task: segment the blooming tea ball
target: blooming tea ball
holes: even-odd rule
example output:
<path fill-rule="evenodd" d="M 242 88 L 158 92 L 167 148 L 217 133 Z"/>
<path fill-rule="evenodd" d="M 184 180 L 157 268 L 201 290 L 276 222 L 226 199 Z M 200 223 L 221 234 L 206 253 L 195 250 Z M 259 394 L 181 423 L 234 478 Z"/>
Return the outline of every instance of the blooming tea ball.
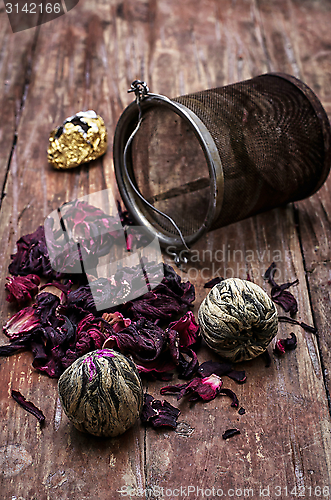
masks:
<path fill-rule="evenodd" d="M 238 362 L 252 359 L 263 353 L 277 333 L 278 327 L 278 317 L 275 305 L 263 289 L 252 282 L 235 278 L 230 278 L 222 281 L 213 287 L 201 304 L 198 315 L 203 337 L 209 347 L 221 356 L 233 362 Z"/>
<path fill-rule="evenodd" d="M 78 359 L 64 371 L 59 380 L 58 385 L 59 395 L 62 406 L 67 416 L 77 429 L 97 436 L 114 437 L 123 433 L 135 423 L 140 415 L 143 403 L 143 391 L 141 379 L 135 365 L 130 359 L 115 351 L 108 349 L 101 349 L 87 354 Z"/>

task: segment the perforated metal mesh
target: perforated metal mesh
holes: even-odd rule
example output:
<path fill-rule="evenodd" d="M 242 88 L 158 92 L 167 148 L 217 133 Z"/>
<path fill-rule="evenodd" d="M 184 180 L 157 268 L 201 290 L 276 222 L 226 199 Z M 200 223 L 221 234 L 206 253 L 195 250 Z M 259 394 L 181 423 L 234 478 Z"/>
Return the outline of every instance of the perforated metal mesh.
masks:
<path fill-rule="evenodd" d="M 320 102 L 310 89 L 300 81 L 290 76 L 273 74 L 260 76 L 243 82 L 178 97 L 172 100 L 173 106 L 163 106 L 147 97 L 142 107 L 143 121 L 132 143 L 129 173 L 136 186 L 144 197 L 158 209 L 172 217 L 186 238 L 190 238 L 205 226 L 212 229 L 227 225 L 266 210 L 309 196 L 319 188 L 326 178 L 330 168 L 330 124 Z M 191 122 L 178 113 L 177 103 L 194 113 L 207 129 L 218 151 L 221 175 L 216 172 L 218 187 L 213 182 L 205 148 L 211 146 L 210 142 L 202 146 Z M 172 224 L 136 198 L 134 202 L 136 210 L 160 233 L 170 236 L 179 236 Z M 123 124 L 129 131 L 121 129 L 117 135 L 123 135 L 121 141 L 115 136 L 114 156 L 118 182 L 129 211 L 131 207 L 131 200 L 121 179 L 121 167 L 118 158 L 121 146 L 116 143 L 124 144 L 133 125 Z M 214 203 L 218 206 L 213 221 L 207 221 Z M 220 189 L 222 182 L 222 174 L 224 178 L 224 188 Z"/>
<path fill-rule="evenodd" d="M 208 166 L 201 147 L 190 125 L 170 109 L 158 106 L 148 109 L 144 114 L 142 125 L 133 142 L 132 151 L 132 169 L 138 187 L 143 196 L 157 208 L 174 219 L 185 237 L 198 231 L 205 219 L 211 195 L 210 190 L 210 180 Z M 177 231 L 167 219 L 152 210 L 147 209 L 147 218 L 169 234 L 177 235 Z M 146 209 L 142 203 L 142 210 Z"/>
<path fill-rule="evenodd" d="M 307 197 L 315 190 L 326 173 L 325 156 L 325 142 L 320 118 L 315 110 L 311 99 L 294 84 L 286 79 L 270 75 L 264 75 L 250 80 L 220 88 L 196 93 L 174 99 L 189 108 L 204 122 L 216 143 L 222 164 L 224 176 L 224 196 L 221 214 L 212 226 L 220 227 L 245 218 L 265 210 Z"/>

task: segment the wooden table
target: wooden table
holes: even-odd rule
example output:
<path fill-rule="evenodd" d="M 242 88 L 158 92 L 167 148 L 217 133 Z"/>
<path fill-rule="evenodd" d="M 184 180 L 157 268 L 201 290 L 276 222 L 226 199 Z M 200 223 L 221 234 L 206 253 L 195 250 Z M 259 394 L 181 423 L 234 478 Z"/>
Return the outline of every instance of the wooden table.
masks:
<path fill-rule="evenodd" d="M 252 218 L 210 233 L 193 247 L 200 250 L 229 249 L 226 262 L 197 263 L 195 314 L 206 292 L 202 284 L 220 268 L 220 274 L 230 267 L 243 279 L 249 272 L 253 280 L 270 293 L 270 287 L 263 279 L 263 273 L 275 256 L 283 281 L 299 280 L 299 286 L 292 288 L 299 305 L 298 319 L 318 327 L 318 336 L 291 325 L 280 324 L 278 338 L 285 338 L 293 330 L 298 338 L 298 348 L 281 358 L 273 357 L 268 369 L 260 359 L 239 365 L 247 374 L 247 383 L 239 385 L 227 378 L 226 386 L 235 390 L 246 413 L 242 416 L 221 396 L 209 403 L 197 403 L 192 407 L 184 400 L 178 404 L 181 411 L 177 431 L 145 428 L 139 423 L 124 435 L 114 439 L 100 439 L 83 435 L 75 430 L 61 411 L 56 380 L 38 374 L 31 366 L 31 353 L 23 353 L 1 359 L 1 418 L 0 451 L 1 477 L 0 498 L 6 500 L 100 500 L 126 498 L 221 498 L 270 498 L 274 499 L 331 498 L 331 425 L 329 412 L 331 381 L 330 293 L 331 277 L 331 178 L 309 199 Z M 0 98 L 2 119 L 0 125 L 0 180 L 2 188 L 0 219 L 1 325 L 17 310 L 5 301 L 4 286 L 11 254 L 19 237 L 36 229 L 50 212 L 66 201 L 109 187 L 115 188 L 112 155 L 112 139 L 119 115 L 133 98 L 126 92 L 134 78 L 146 80 L 153 92 L 174 96 L 227 84 L 270 71 L 286 72 L 300 78 L 316 92 L 327 112 L 331 115 L 331 3 L 327 0 L 180 0 L 81 0 L 77 6 L 62 17 L 41 26 L 13 34 L 2 4 L 0 15 Z M 110 138 L 108 152 L 99 160 L 68 172 L 55 171 L 47 162 L 48 132 L 81 109 L 94 109 L 104 118 Z M 18 389 L 44 411 L 46 423 L 44 428 L 11 399 L 11 388 Z M 238 427 L 242 433 L 225 442 L 220 436 L 228 427 Z M 162 382 L 146 382 L 147 390 L 157 398 Z M 211 354 L 204 348 L 199 357 L 210 360 Z M 175 398 L 167 396 L 168 401 L 176 405 Z M 1 344 L 8 342 L 2 333 Z"/>

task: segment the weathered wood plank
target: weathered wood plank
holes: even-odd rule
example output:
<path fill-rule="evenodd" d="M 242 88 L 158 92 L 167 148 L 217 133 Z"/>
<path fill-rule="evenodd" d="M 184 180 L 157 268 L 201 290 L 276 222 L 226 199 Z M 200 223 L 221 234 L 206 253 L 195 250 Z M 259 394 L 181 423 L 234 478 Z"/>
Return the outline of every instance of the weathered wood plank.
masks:
<path fill-rule="evenodd" d="M 5 194 L 3 191 L 4 184 L 7 174 L 7 169 L 16 139 L 16 135 L 17 127 L 20 121 L 22 105 L 29 82 L 29 73 L 33 59 L 34 53 L 34 44 L 38 31 L 35 29 L 13 35 L 7 15 L 3 6 L 0 11 L 0 79 L 1 83 L 0 94 L 0 107 L 2 115 L 2 120 L 0 126 L 0 185 L 1 189 L 0 200 L 0 205 Z"/>
<path fill-rule="evenodd" d="M 331 35 L 329 29 L 331 17 L 331 8 L 329 2 L 305 2 L 291 1 L 283 4 L 283 9 L 276 13 L 272 11 L 271 5 L 266 2 L 260 2 L 263 22 L 265 27 L 267 48 L 271 56 L 273 65 L 276 71 L 280 71 L 284 65 L 283 61 L 287 60 L 288 67 L 292 66 L 293 72 L 297 71 L 297 76 L 310 86 L 317 95 L 329 116 L 331 112 L 330 101 L 331 69 L 330 62 Z M 329 333 L 330 315 L 329 299 L 330 265 L 330 243 L 331 233 L 330 218 L 331 214 L 330 195 L 331 178 L 329 177 L 325 184 L 317 194 L 306 200 L 296 203 L 297 218 L 299 225 L 299 231 L 315 321 L 319 331 L 319 344 L 326 383 L 329 393 L 331 387 L 330 383 L 331 361 L 330 351 L 331 345 Z M 278 20 L 275 25 L 275 15 Z"/>

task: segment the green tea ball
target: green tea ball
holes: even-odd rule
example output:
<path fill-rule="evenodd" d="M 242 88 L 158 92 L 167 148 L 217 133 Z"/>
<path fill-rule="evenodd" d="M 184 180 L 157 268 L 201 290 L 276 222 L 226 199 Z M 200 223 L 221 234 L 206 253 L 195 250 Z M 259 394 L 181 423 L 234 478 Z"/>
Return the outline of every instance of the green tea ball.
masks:
<path fill-rule="evenodd" d="M 200 306 L 198 315 L 203 337 L 209 347 L 221 356 L 233 362 L 238 362 L 252 359 L 263 353 L 278 331 L 278 317 L 275 305 L 263 289 L 252 282 L 235 278 L 230 278 L 222 281 L 213 287 Z"/>
<path fill-rule="evenodd" d="M 139 418 L 143 403 L 143 391 L 141 379 L 135 365 L 130 359 L 115 351 L 108 349 L 101 349 L 87 354 L 78 359 L 64 371 L 59 380 L 58 387 L 60 400 L 65 413 L 69 419 L 78 430 L 92 434 L 96 436 L 114 437 L 123 433 L 133 425 Z"/>

